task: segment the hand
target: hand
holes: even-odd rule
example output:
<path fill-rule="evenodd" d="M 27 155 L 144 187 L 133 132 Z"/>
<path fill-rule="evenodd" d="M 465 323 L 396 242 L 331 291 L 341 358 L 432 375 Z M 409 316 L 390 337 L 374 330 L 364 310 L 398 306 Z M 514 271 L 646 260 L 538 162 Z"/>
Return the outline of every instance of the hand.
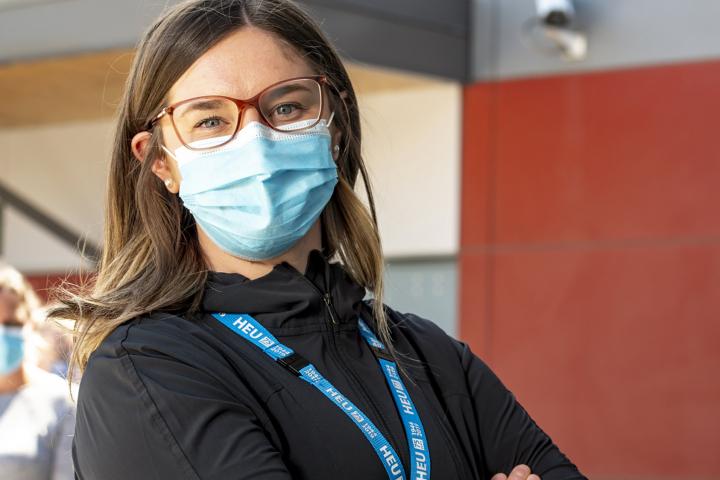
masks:
<path fill-rule="evenodd" d="M 499 473 L 493 476 L 491 480 L 541 480 L 539 476 L 531 473 L 530 468 L 526 465 L 517 465 L 512 471 L 508 477 L 504 473 Z"/>

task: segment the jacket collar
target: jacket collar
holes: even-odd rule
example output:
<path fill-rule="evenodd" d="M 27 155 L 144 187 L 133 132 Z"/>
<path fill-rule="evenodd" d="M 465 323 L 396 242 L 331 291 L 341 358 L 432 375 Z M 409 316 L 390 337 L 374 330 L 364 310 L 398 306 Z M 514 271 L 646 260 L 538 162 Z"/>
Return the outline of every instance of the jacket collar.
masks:
<path fill-rule="evenodd" d="M 251 280 L 240 274 L 232 273 L 209 272 L 201 307 L 203 312 L 245 313 L 254 317 L 267 328 L 301 332 L 315 330 L 319 326 L 328 327 L 330 321 L 326 299 L 332 303 L 332 312 L 339 326 L 356 326 L 362 300 L 365 295 L 365 289 L 353 281 L 340 264 L 330 263 L 319 250 L 312 250 L 309 255 L 305 275 L 286 262 L 276 265 L 272 271 L 262 277 Z"/>

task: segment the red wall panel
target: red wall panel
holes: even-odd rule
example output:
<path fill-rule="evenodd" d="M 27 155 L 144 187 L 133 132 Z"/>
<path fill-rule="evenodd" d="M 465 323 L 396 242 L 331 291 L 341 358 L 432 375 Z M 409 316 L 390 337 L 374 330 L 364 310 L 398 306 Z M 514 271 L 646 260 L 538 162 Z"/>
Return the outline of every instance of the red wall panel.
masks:
<path fill-rule="evenodd" d="M 716 379 L 720 366 L 720 356 L 715 352 L 720 342 L 720 297 L 715 286 L 720 285 L 720 246 L 697 246 L 529 251 L 498 254 L 495 263 L 495 320 L 491 329 L 492 361 L 498 373 L 536 415 L 538 422 L 556 431 L 552 436 L 579 464 L 598 474 L 623 474 L 706 475 L 718 469 L 717 433 L 720 429 L 720 383 Z"/>
<path fill-rule="evenodd" d="M 27 278 L 29 282 L 43 303 L 51 299 L 52 291 L 53 289 L 64 282 L 69 286 L 80 284 L 82 279 L 79 275 L 75 274 L 50 273 L 45 275 L 37 274 L 28 275 Z"/>
<path fill-rule="evenodd" d="M 720 470 L 720 410 L 720 352 L 720 130 L 715 119 L 720 108 L 720 62 L 702 63 L 478 84 L 466 87 L 464 100 L 460 312 L 460 335 L 490 363 L 530 412 L 579 466 L 594 478 L 712 478 Z"/>
<path fill-rule="evenodd" d="M 566 242 L 682 236 L 720 235 L 718 208 L 720 204 L 720 125 L 716 118 L 720 110 L 720 66 L 719 62 L 539 79 L 504 82 L 494 87 L 497 92 L 495 166 L 496 242 Z"/>

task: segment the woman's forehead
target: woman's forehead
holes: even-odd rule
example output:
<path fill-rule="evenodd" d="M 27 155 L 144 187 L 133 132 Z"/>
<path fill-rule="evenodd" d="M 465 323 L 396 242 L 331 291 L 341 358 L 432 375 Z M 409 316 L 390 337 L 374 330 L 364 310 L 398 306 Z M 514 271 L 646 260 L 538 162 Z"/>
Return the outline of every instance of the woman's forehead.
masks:
<path fill-rule="evenodd" d="M 311 75 L 315 73 L 305 60 L 291 48 L 272 34 L 258 28 L 244 27 L 232 33 L 200 57 L 178 80 L 171 89 L 168 96 L 169 103 L 204 95 L 224 95 L 243 99 L 251 97 L 269 85 L 293 77 Z"/>

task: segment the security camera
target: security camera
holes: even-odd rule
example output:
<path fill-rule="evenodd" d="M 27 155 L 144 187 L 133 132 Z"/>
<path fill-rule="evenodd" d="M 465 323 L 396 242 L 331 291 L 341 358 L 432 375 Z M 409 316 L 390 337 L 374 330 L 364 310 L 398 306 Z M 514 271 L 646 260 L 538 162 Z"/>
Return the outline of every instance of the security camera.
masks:
<path fill-rule="evenodd" d="M 585 59 L 587 54 L 587 36 L 581 32 L 552 26 L 548 26 L 544 28 L 545 37 L 555 43 L 562 53 L 565 58 L 570 61 L 579 61 Z"/>
<path fill-rule="evenodd" d="M 566 59 L 572 61 L 583 60 L 587 54 L 587 38 L 585 34 L 577 29 L 574 24 L 575 12 L 573 0 L 536 0 L 537 15 L 533 22 L 539 28 L 540 36 L 560 50 Z"/>
<path fill-rule="evenodd" d="M 572 22 L 574 18 L 575 12 L 572 0 L 536 0 L 537 15 L 546 26 L 561 28 L 567 28 Z"/>

